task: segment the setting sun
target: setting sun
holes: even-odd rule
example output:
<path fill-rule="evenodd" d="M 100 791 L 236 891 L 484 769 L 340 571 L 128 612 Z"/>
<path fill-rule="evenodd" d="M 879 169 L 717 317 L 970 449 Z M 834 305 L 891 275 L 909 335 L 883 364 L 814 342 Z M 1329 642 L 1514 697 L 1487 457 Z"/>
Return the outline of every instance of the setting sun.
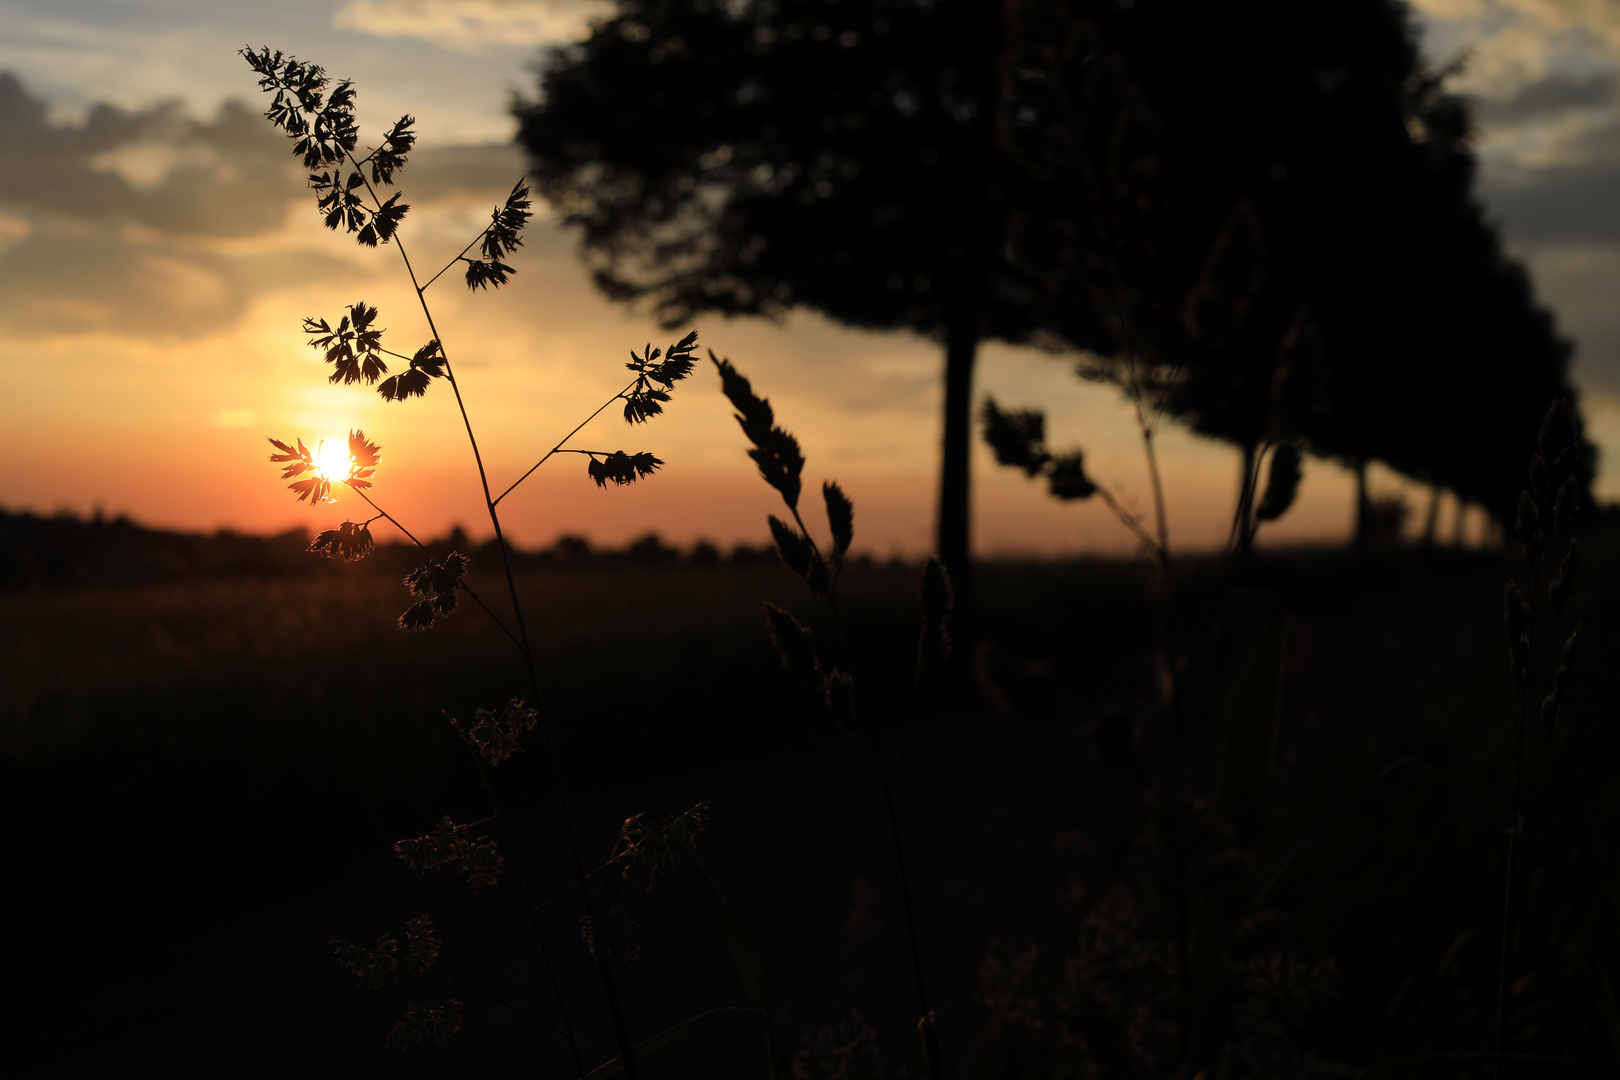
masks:
<path fill-rule="evenodd" d="M 342 439 L 328 440 L 322 439 L 314 456 L 315 471 L 324 479 L 332 483 L 341 483 L 347 480 L 354 466 L 354 460 Z"/>

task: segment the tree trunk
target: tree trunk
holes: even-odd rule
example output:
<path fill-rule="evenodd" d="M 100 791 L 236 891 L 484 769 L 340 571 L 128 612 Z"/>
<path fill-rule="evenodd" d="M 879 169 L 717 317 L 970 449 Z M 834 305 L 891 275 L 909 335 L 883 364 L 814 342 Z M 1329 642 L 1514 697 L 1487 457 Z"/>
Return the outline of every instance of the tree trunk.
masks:
<path fill-rule="evenodd" d="M 1369 539 L 1368 533 L 1370 524 L 1370 508 L 1366 480 L 1367 462 L 1363 459 L 1357 459 L 1354 464 L 1356 480 L 1356 509 L 1352 548 L 1357 551 L 1363 551 L 1367 548 Z"/>
<path fill-rule="evenodd" d="M 959 647 L 970 647 L 972 580 L 970 532 L 970 461 L 971 457 L 973 370 L 978 340 L 978 321 L 975 315 L 954 318 L 947 327 L 942 467 L 937 526 L 937 554 L 951 575 L 955 601 L 953 636 Z"/>
<path fill-rule="evenodd" d="M 1435 545 L 1437 537 L 1438 523 L 1442 490 L 1438 484 L 1433 484 L 1431 492 L 1431 496 L 1422 541 L 1424 547 L 1431 548 Z"/>

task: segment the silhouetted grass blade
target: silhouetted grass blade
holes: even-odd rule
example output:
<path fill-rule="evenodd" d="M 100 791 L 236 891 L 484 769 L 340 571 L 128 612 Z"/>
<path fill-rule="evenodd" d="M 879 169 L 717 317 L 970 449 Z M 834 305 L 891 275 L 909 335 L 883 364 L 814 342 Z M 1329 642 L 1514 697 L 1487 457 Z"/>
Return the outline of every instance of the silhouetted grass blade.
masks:
<path fill-rule="evenodd" d="M 733 959 L 750 1000 L 761 1013 L 765 1027 L 767 1062 L 767 1077 L 773 1080 L 778 1073 L 772 1020 L 768 1008 L 762 969 L 757 953 L 742 927 L 725 902 L 722 894 L 702 863 L 692 854 L 691 862 L 712 899 L 718 916 L 724 929 Z"/>

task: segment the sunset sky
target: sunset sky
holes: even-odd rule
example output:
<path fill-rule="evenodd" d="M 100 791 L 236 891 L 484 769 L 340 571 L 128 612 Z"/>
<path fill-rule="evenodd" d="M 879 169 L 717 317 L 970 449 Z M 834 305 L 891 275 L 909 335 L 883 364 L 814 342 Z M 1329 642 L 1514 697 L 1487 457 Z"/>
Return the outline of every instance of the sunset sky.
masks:
<path fill-rule="evenodd" d="M 429 338 L 393 249 L 365 250 L 321 227 L 285 140 L 264 121 L 255 79 L 235 50 L 267 43 L 357 82 L 363 143 L 404 112 L 418 117 L 419 150 L 399 180 L 412 209 L 401 234 L 414 260 L 435 270 L 471 240 L 524 167 L 507 109 L 512 93 L 529 89 L 540 46 L 578 34 L 592 7 L 569 0 L 289 0 L 273 5 L 197 0 L 0 0 L 0 360 L 8 387 L 0 403 L 0 507 L 126 513 L 147 524 L 192 529 L 326 528 L 361 508 L 298 504 L 277 479 L 265 437 L 312 441 L 362 427 L 384 450 L 375 498 L 419 534 L 441 534 L 455 521 L 482 533 L 475 474 L 452 398 L 439 383 L 425 400 L 387 406 L 370 390 L 331 386 L 299 327 L 303 316 L 336 317 L 357 299 L 380 307 L 389 347 L 407 353 Z M 1426 44 L 1437 62 L 1470 55 L 1458 87 L 1477 97 L 1484 201 L 1578 350 L 1575 370 L 1591 434 L 1605 452 L 1599 497 L 1620 498 L 1620 309 L 1610 298 L 1620 291 L 1620 4 L 1599 0 L 1420 0 Z M 838 478 L 857 506 L 857 547 L 883 554 L 927 549 L 935 503 L 941 358 L 937 345 L 908 335 L 856 333 L 804 314 L 782 324 L 702 318 L 699 339 L 748 374 L 806 450 L 806 479 Z M 542 206 L 508 289 L 473 296 L 450 274 L 428 293 L 500 488 L 623 385 L 629 350 L 679 337 L 598 297 L 577 262 L 573 237 L 548 222 Z M 774 495 L 758 480 L 708 364 L 678 388 L 667 416 L 631 431 L 610 408 L 573 445 L 657 453 L 668 465 L 648 483 L 604 492 L 587 481 L 582 458 L 553 459 L 504 505 L 515 538 L 535 546 L 568 532 L 615 544 L 654 529 L 670 541 L 760 542 Z M 979 359 L 978 393 L 1046 408 L 1052 442 L 1085 447 L 1089 471 L 1130 505 L 1147 505 L 1146 474 L 1130 413 L 1115 390 L 1078 381 L 1067 358 L 990 344 Z M 1062 506 L 978 449 L 974 465 L 976 543 L 983 552 L 1128 550 L 1130 538 L 1095 501 Z M 1237 482 L 1237 452 L 1168 428 L 1162 442 L 1173 544 L 1206 547 L 1224 537 Z M 1349 477 L 1337 465 L 1310 460 L 1300 504 L 1261 540 L 1343 537 L 1353 509 Z M 1375 469 L 1375 491 L 1410 491 L 1416 519 L 1427 496 Z"/>

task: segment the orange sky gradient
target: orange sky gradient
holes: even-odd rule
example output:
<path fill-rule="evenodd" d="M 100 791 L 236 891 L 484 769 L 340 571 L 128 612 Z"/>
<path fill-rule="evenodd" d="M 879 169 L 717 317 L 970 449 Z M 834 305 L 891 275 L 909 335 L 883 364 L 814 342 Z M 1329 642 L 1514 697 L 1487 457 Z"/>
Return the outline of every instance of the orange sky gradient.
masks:
<path fill-rule="evenodd" d="M 470 452 L 447 385 L 436 381 L 426 399 L 389 405 L 367 388 L 333 386 L 299 326 L 306 315 L 335 319 L 359 299 L 380 308 L 388 348 L 408 354 L 430 337 L 393 248 L 367 250 L 322 228 L 285 141 L 260 118 L 254 77 L 236 57 L 237 76 L 213 75 L 214 105 L 152 106 L 155 94 L 113 110 L 86 127 L 87 104 L 62 111 L 22 80 L 0 88 L 9 115 L 40 114 L 7 132 L 14 171 L 0 188 L 0 354 L 8 389 L 0 404 L 0 507 L 126 514 L 148 525 L 197 530 L 324 529 L 368 511 L 349 493 L 320 508 L 297 503 L 269 462 L 267 437 L 313 441 L 361 428 L 383 448 L 373 496 L 420 536 L 441 535 L 457 523 L 477 537 L 488 533 Z M 941 349 L 912 335 L 854 332 L 801 312 L 782 324 L 705 317 L 696 324 L 702 346 L 734 360 L 805 448 L 807 485 L 836 478 L 856 503 L 856 549 L 917 556 L 930 548 L 937 486 Z M 548 221 L 542 205 L 506 289 L 472 296 L 452 271 L 428 293 L 498 491 L 625 383 L 629 350 L 680 337 L 598 296 L 574 254 L 574 238 Z M 554 458 L 502 506 L 510 536 L 529 547 L 575 533 L 612 546 L 654 530 L 670 542 L 763 543 L 777 500 L 756 474 L 707 360 L 678 388 L 666 415 L 632 430 L 611 407 L 571 444 L 595 450 L 651 451 L 667 463 L 654 478 L 627 488 L 597 489 L 577 456 Z M 519 151 L 489 136 L 511 126 L 494 94 L 468 117 L 425 120 L 419 152 L 398 179 L 412 210 L 400 234 L 420 269 L 435 270 L 473 238 L 524 167 Z M 975 397 L 1046 410 L 1051 444 L 1084 447 L 1091 475 L 1144 515 L 1151 504 L 1146 470 L 1131 410 L 1115 389 L 1079 381 L 1071 358 L 989 343 L 981 351 Z M 1134 542 L 1098 501 L 1062 505 L 975 446 L 974 543 L 982 554 L 1129 552 Z M 1238 453 L 1166 423 L 1159 437 L 1173 549 L 1208 549 L 1224 542 L 1237 489 Z M 1350 528 L 1354 493 L 1348 472 L 1334 463 L 1308 459 L 1300 500 L 1283 521 L 1262 528 L 1261 544 L 1343 540 Z M 1530 253 L 1544 295 L 1591 307 L 1589 258 L 1569 248 Z M 1584 396 L 1590 431 L 1600 445 L 1620 445 L 1620 397 L 1593 383 Z M 1412 533 L 1422 527 L 1428 492 L 1374 466 L 1373 493 L 1407 495 Z M 372 102 L 359 80 L 363 142 L 411 88 L 395 80 Z M 555 26 L 541 19 L 501 55 L 510 66 Z M 425 67 L 423 110 L 448 110 Z M 1604 468 L 1599 495 L 1620 495 L 1620 477 Z M 488 11 L 549 11 L 558 5 L 512 3 Z M 343 6 L 352 22 L 386 0 Z M 345 56 L 308 54 L 347 75 Z M 1451 536 L 1454 507 L 1445 501 L 1441 535 Z"/>
<path fill-rule="evenodd" d="M 361 250 L 349 238 L 325 231 L 304 196 L 294 199 L 282 227 L 248 239 L 193 241 L 190 248 L 254 265 L 319 255 L 311 280 L 261 280 L 237 318 L 208 330 L 219 283 L 151 253 L 140 264 L 177 326 L 144 339 L 109 331 L 37 337 L 13 371 L 0 450 L 10 462 L 2 495 L 7 506 L 126 513 L 148 524 L 190 529 L 320 529 L 367 510 L 350 492 L 319 508 L 296 502 L 268 461 L 267 436 L 312 442 L 361 428 L 384 449 L 373 498 L 419 535 L 440 535 L 459 522 L 476 536 L 487 532 L 473 461 L 447 383 L 435 382 L 427 398 L 389 404 L 368 388 L 334 386 L 299 326 L 306 315 L 336 320 L 346 305 L 361 300 L 380 308 L 386 346 L 407 354 L 430 337 L 395 250 Z M 936 485 L 940 355 L 936 345 L 911 335 L 850 332 L 815 316 L 796 316 L 781 326 L 755 320 L 700 320 L 700 345 L 732 359 L 770 400 L 807 452 L 806 480 L 837 479 L 857 502 L 857 547 L 880 554 L 928 549 Z M 452 271 L 428 292 L 498 491 L 515 479 L 567 430 L 624 386 L 629 349 L 677 337 L 597 296 L 573 255 L 571 238 L 544 221 L 532 227 L 511 286 L 471 295 Z M 535 546 L 572 532 L 612 545 L 653 530 L 671 541 L 761 542 L 775 495 L 759 480 L 706 359 L 661 417 L 631 429 L 611 406 L 570 444 L 592 450 L 651 451 L 667 463 L 653 479 L 602 491 L 588 480 L 580 456 L 554 457 L 504 504 L 503 517 L 517 542 Z M 980 360 L 979 391 L 1007 404 L 1045 407 L 1053 444 L 1083 446 L 1092 473 L 1140 511 L 1150 505 L 1145 467 L 1131 412 L 1116 390 L 1075 379 L 1069 358 L 991 343 Z M 999 468 L 981 446 L 975 460 L 976 543 L 984 552 L 1025 553 L 1131 549 L 1131 539 L 1098 503 L 1059 504 L 1016 472 Z M 1238 454 L 1167 424 L 1161 442 L 1173 543 L 1206 548 L 1223 540 L 1236 487 Z M 477 234 L 499 189 L 416 203 L 400 235 L 419 265 L 437 268 Z M 1352 493 L 1344 470 L 1312 460 L 1299 506 L 1268 532 L 1273 541 L 1342 537 L 1349 526 Z M 411 196 L 409 167 L 400 185 Z M 513 150 L 509 172 L 523 168 Z M 1401 486 L 1388 474 L 1379 488 Z"/>

